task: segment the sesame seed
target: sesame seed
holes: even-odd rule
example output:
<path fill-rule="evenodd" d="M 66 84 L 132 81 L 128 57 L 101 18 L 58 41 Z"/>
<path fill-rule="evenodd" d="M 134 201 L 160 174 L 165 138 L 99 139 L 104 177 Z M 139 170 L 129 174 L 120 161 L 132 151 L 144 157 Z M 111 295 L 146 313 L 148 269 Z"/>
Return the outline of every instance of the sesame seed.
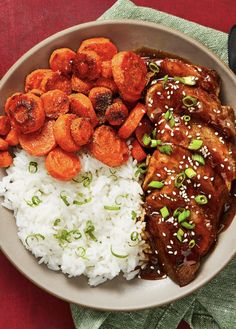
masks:
<path fill-rule="evenodd" d="M 168 251 L 169 254 L 173 254 L 173 251 Z"/>
<path fill-rule="evenodd" d="M 177 255 L 177 249 L 174 253 L 174 255 Z"/>
<path fill-rule="evenodd" d="M 165 237 L 166 237 L 166 233 L 164 232 L 161 234 Z"/>

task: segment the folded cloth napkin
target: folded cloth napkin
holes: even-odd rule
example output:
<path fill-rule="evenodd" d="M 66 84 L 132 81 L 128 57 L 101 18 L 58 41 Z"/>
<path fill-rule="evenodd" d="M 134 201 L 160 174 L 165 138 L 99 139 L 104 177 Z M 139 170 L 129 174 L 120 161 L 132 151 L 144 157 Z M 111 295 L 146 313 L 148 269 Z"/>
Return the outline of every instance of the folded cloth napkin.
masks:
<path fill-rule="evenodd" d="M 77 329 L 164 329 L 176 329 L 181 319 L 186 320 L 193 329 L 236 329 L 236 259 L 233 259 L 224 270 L 220 273 L 208 284 L 193 294 L 166 306 L 143 311 L 118 313 L 114 312 L 102 312 L 84 308 L 72 304 L 71 309 L 74 322 Z M 227 34 L 208 28 L 199 25 L 149 8 L 142 7 L 138 7 L 128 0 L 118 0 L 111 8 L 100 17 L 100 19 L 137 19 L 162 24 L 185 33 L 203 43 L 223 60 L 227 63 Z"/>

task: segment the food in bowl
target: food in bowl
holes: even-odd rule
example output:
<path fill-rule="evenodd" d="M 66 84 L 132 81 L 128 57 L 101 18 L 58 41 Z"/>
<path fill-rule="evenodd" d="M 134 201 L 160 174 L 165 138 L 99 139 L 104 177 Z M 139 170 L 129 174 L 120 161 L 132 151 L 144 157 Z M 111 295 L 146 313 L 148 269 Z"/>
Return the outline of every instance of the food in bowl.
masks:
<path fill-rule="evenodd" d="M 219 98 L 219 78 L 215 71 L 177 59 L 139 52 L 125 51 L 119 52 L 114 44 L 107 38 L 92 38 L 82 42 L 77 52 L 67 48 L 56 49 L 49 58 L 50 69 L 38 69 L 26 76 L 25 93 L 16 93 L 8 99 L 5 106 L 6 116 L 2 116 L 3 140 L 6 144 L 1 154 L 0 161 L 2 167 L 8 167 L 13 161 L 7 149 L 9 145 L 15 146 L 19 143 L 22 150 L 17 149 L 13 165 L 8 170 L 0 186 L 1 192 L 5 197 L 4 205 L 15 211 L 19 235 L 24 245 L 52 269 L 60 269 L 71 276 L 88 275 L 90 285 L 96 285 L 114 277 L 122 271 L 128 280 L 137 275 L 144 278 L 160 278 L 165 273 L 181 286 L 186 285 L 194 279 L 202 258 L 212 247 L 216 238 L 223 207 L 228 201 L 232 182 L 235 177 L 235 160 L 233 156 L 233 138 L 235 133 L 232 108 L 221 105 Z"/>

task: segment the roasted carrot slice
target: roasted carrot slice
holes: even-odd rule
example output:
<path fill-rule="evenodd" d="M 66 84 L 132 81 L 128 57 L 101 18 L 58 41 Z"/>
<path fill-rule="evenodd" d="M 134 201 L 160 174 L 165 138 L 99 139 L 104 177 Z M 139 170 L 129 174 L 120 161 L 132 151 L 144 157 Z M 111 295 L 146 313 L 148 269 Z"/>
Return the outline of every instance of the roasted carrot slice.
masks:
<path fill-rule="evenodd" d="M 4 115 L 0 115 L 0 135 L 2 135 L 3 136 L 8 134 L 11 128 L 10 121 L 8 117 Z"/>
<path fill-rule="evenodd" d="M 42 103 L 41 99 L 33 94 L 29 93 L 25 94 L 17 94 L 9 100 L 5 109 L 11 121 L 13 126 L 21 133 L 27 134 L 34 132 L 38 130 L 43 126 L 45 119 L 45 114 Z"/>
<path fill-rule="evenodd" d="M 51 176 L 55 178 L 63 181 L 67 181 L 70 180 L 78 174 L 81 169 L 81 166 L 79 158 L 75 154 L 67 152 L 63 150 L 59 147 L 57 147 L 48 153 L 45 161 L 45 165 L 46 169 Z"/>
<path fill-rule="evenodd" d="M 122 138 L 126 139 L 126 138 L 130 137 L 135 130 L 142 119 L 145 113 L 146 113 L 146 109 L 144 105 L 140 103 L 138 103 L 129 114 L 128 118 L 126 120 L 122 126 L 120 128 L 118 132 L 118 135 Z"/>
<path fill-rule="evenodd" d="M 113 77 L 112 72 L 112 65 L 111 60 L 107 61 L 103 61 L 101 65 L 101 76 L 105 78 L 111 78 Z"/>
<path fill-rule="evenodd" d="M 58 72 L 51 71 L 45 75 L 41 82 L 40 86 L 39 90 L 40 89 L 44 92 L 46 92 L 50 90 L 53 90 L 58 89 L 66 93 L 66 94 L 70 94 L 71 92 L 71 79 L 68 77 Z"/>
<path fill-rule="evenodd" d="M 21 146 L 25 151 L 31 155 L 36 156 L 43 156 L 49 153 L 52 149 L 56 147 L 56 141 L 54 136 L 53 127 L 55 123 L 55 121 L 51 120 L 46 122 L 45 123 L 41 129 L 37 131 L 30 134 L 20 134 L 19 137 L 19 141 Z"/>
<path fill-rule="evenodd" d="M 15 146 L 19 144 L 19 140 L 18 136 L 17 131 L 14 127 L 11 127 L 11 129 L 9 133 L 7 135 L 5 139 L 6 142 L 11 146 Z"/>
<path fill-rule="evenodd" d="M 139 143 L 135 138 L 134 142 L 133 140 L 131 144 L 132 146 L 131 153 L 132 157 L 138 161 L 139 162 L 144 160 L 147 156 L 147 155 L 140 144 Z"/>
<path fill-rule="evenodd" d="M 8 167 L 13 163 L 13 159 L 11 155 L 8 151 L 3 151 L 1 152 L 0 153 L 0 168 L 4 168 Z"/>
<path fill-rule="evenodd" d="M 143 60 L 136 54 L 130 51 L 122 51 L 115 55 L 112 60 L 112 67 L 113 77 L 123 99 L 129 102 L 133 102 L 138 100 L 141 96 L 141 94 L 146 84 L 146 79 L 147 69 L 145 64 Z"/>
<path fill-rule="evenodd" d="M 100 124 L 105 122 L 105 112 L 108 106 L 112 104 L 112 92 L 110 89 L 103 87 L 95 87 L 91 89 L 89 93 L 89 98 L 91 101 L 94 109 L 99 119 Z"/>
<path fill-rule="evenodd" d="M 17 92 L 13 94 L 9 97 L 7 99 L 5 103 L 4 109 L 6 114 L 8 115 L 9 111 L 9 107 L 14 103 L 16 98 L 18 98 L 19 95 L 23 95 L 23 93 Z"/>
<path fill-rule="evenodd" d="M 41 87 L 41 83 L 43 79 L 46 75 L 47 74 L 52 71 L 49 69 L 39 69 L 35 70 L 28 75 L 27 75 L 25 83 L 25 92 L 28 92 L 32 90 L 33 89 L 39 89 L 39 91 Z"/>
<path fill-rule="evenodd" d="M 129 153 L 128 148 L 126 142 L 119 137 L 114 129 L 109 126 L 103 125 L 96 129 L 93 135 L 92 143 L 90 144 L 89 148 L 91 152 L 92 156 L 93 156 L 100 161 L 107 165 L 111 167 L 115 167 L 119 166 L 123 164 L 127 161 L 129 157 Z"/>
<path fill-rule="evenodd" d="M 50 57 L 49 62 L 50 68 L 54 71 L 59 71 L 63 73 L 64 74 L 70 74 L 72 71 L 72 67 L 73 61 L 76 55 L 76 53 L 72 50 L 68 48 L 62 48 L 54 50 Z"/>
<path fill-rule="evenodd" d="M 143 138 L 145 134 L 149 136 L 150 136 L 153 130 L 154 130 L 151 123 L 149 119 L 145 117 L 145 118 L 142 119 L 138 126 L 135 130 L 135 135 L 138 141 L 143 147 L 147 147 L 148 146 L 143 143 Z M 153 139 L 157 138 L 155 137 L 157 136 L 153 136 Z"/>
<path fill-rule="evenodd" d="M 98 38 L 92 38 L 84 40 L 81 44 L 78 50 L 79 52 L 87 50 L 91 50 L 94 51 L 101 57 L 102 61 L 104 61 L 111 60 L 116 53 L 117 53 L 117 49 L 115 45 L 107 38 L 100 37 Z"/>
<path fill-rule="evenodd" d="M 101 76 L 101 60 L 99 56 L 93 51 L 86 51 L 82 52 L 78 52 L 74 60 L 73 65 L 73 71 L 80 79 L 93 80 L 94 80 Z"/>
<path fill-rule="evenodd" d="M 106 120 L 108 121 L 110 125 L 118 126 L 122 125 L 122 124 L 128 116 L 128 110 L 126 106 L 121 102 L 116 102 L 112 104 L 107 108 L 105 115 Z"/>
<path fill-rule="evenodd" d="M 113 79 L 109 78 L 105 78 L 101 77 L 102 78 L 97 79 L 95 83 L 94 81 L 94 87 L 103 87 L 107 88 L 111 90 L 113 94 L 116 94 L 118 91 L 118 89 Z"/>
<path fill-rule="evenodd" d="M 76 144 L 72 137 L 71 132 L 71 125 L 72 121 L 76 118 L 76 114 L 66 114 L 59 116 L 59 117 L 56 121 L 54 127 L 54 134 L 56 141 L 60 147 L 64 150 L 68 152 L 75 152 L 79 150 L 80 146 Z"/>
<path fill-rule="evenodd" d="M 72 94 L 69 96 L 70 104 L 70 108 L 71 112 L 81 117 L 90 118 L 92 126 L 95 127 L 98 123 L 98 119 L 93 107 L 93 106 L 89 98 L 81 93 L 77 93 L 79 94 Z"/>
<path fill-rule="evenodd" d="M 55 119 L 59 117 L 59 115 L 64 114 L 66 114 L 69 110 L 69 99 L 68 97 L 63 91 L 55 89 L 47 92 L 42 95 L 41 98 L 43 105 L 46 117 Z"/>
<path fill-rule="evenodd" d="M 33 89 L 29 91 L 31 92 L 29 93 L 31 93 L 39 97 L 43 94 L 43 93 L 44 92 L 39 89 Z"/>
<path fill-rule="evenodd" d="M 6 141 L 2 138 L 0 136 L 0 151 L 6 151 L 7 150 L 9 145 L 8 145 L 7 141 Z"/>
<path fill-rule="evenodd" d="M 80 146 L 88 144 L 90 141 L 94 131 L 92 124 L 90 123 L 90 119 L 86 118 L 77 118 L 73 120 L 71 126 L 71 134 L 76 144 Z"/>
<path fill-rule="evenodd" d="M 93 86 L 93 82 L 85 80 L 83 80 L 79 78 L 74 74 L 73 73 L 71 80 L 72 90 L 77 92 L 82 93 L 86 95 L 88 95 L 89 91 L 91 90 Z"/>

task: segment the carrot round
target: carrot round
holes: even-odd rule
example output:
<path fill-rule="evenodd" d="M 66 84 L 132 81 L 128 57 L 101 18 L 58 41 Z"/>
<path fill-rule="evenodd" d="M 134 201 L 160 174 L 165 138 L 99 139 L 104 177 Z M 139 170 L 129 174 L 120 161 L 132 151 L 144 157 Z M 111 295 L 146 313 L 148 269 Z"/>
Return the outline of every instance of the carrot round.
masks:
<path fill-rule="evenodd" d="M 0 135 L 2 135 L 3 136 L 8 134 L 11 128 L 10 121 L 8 117 L 4 115 L 0 115 Z"/>
<path fill-rule="evenodd" d="M 85 80 L 83 80 L 79 78 L 74 74 L 73 73 L 71 80 L 72 90 L 77 92 L 82 93 L 86 95 L 88 95 L 89 91 L 91 90 L 93 86 L 93 82 Z"/>
<path fill-rule="evenodd" d="M 72 137 L 77 145 L 81 145 L 80 146 L 88 144 L 90 141 L 94 131 L 92 124 L 90 123 L 90 119 L 86 118 L 77 118 L 73 120 L 71 124 L 71 133 Z"/>
<path fill-rule="evenodd" d="M 93 80 L 97 79 L 101 74 L 101 60 L 99 56 L 93 51 L 86 51 L 82 52 L 78 52 L 74 60 L 73 67 L 73 71 L 80 79 Z"/>
<path fill-rule="evenodd" d="M 9 133 L 7 135 L 5 139 L 6 142 L 11 146 L 15 146 L 19 144 L 19 140 L 18 136 L 17 131 L 14 127 L 11 127 L 11 129 Z"/>
<path fill-rule="evenodd" d="M 113 79 L 109 78 L 106 78 L 102 77 L 98 79 L 97 79 L 95 83 L 94 82 L 94 87 L 103 87 L 107 88 L 111 90 L 113 94 L 116 94 L 118 91 L 118 89 Z"/>
<path fill-rule="evenodd" d="M 75 152 L 79 150 L 81 148 L 75 142 L 72 137 L 71 132 L 71 125 L 72 121 L 76 118 L 76 114 L 66 114 L 59 116 L 59 117 L 56 121 L 53 128 L 56 141 L 60 147 L 64 150 L 68 152 Z"/>
<path fill-rule="evenodd" d="M 104 61 L 111 60 L 116 53 L 117 53 L 117 49 L 116 46 L 107 38 L 100 37 L 96 38 L 92 38 L 84 40 L 81 44 L 78 50 L 79 52 L 87 50 L 91 50 L 95 52 L 100 56 L 102 61 Z"/>
<path fill-rule="evenodd" d="M 74 59 L 76 55 L 76 53 L 72 50 L 68 48 L 61 48 L 53 51 L 50 57 L 49 62 L 50 68 L 54 71 L 59 71 L 65 74 L 70 74 L 72 71 L 72 64 Z"/>
<path fill-rule="evenodd" d="M 39 97 L 43 94 L 43 93 L 44 92 L 39 89 L 31 89 L 30 92 L 31 93 Z"/>
<path fill-rule="evenodd" d="M 111 60 L 107 61 L 103 61 L 101 64 L 101 76 L 105 78 L 112 78 L 112 65 Z"/>
<path fill-rule="evenodd" d="M 11 121 L 13 126 L 21 133 L 26 134 L 34 132 L 38 130 L 43 126 L 45 119 L 45 114 L 42 103 L 41 99 L 33 94 L 29 93 L 25 94 L 17 94 L 10 99 L 5 109 Z"/>
<path fill-rule="evenodd" d="M 146 84 L 146 80 L 147 70 L 146 66 L 143 60 L 136 54 L 130 51 L 122 51 L 115 55 L 112 60 L 112 67 L 113 77 L 122 97 L 125 101 L 132 102 L 137 101 L 141 96 L 141 94 Z"/>
<path fill-rule="evenodd" d="M 153 128 L 149 119 L 147 118 L 143 118 L 135 130 L 135 135 L 138 141 L 143 147 L 147 147 L 148 146 L 143 143 L 143 138 L 145 134 L 150 136 L 153 130 Z M 156 137 L 157 136 L 154 136 L 154 140 Z"/>
<path fill-rule="evenodd" d="M 90 118 L 92 126 L 95 127 L 98 123 L 98 119 L 93 107 L 93 106 L 89 98 L 83 94 L 81 93 L 77 93 L 79 94 L 72 94 L 69 96 L 70 104 L 70 108 L 71 112 L 81 117 Z"/>
<path fill-rule="evenodd" d="M 63 150 L 59 147 L 57 147 L 48 153 L 45 161 L 45 165 L 46 169 L 51 176 L 55 178 L 63 181 L 67 181 L 70 180 L 78 174 L 81 169 L 81 166 L 79 158 L 75 154 L 67 152 Z"/>
<path fill-rule="evenodd" d="M 31 155 L 36 156 L 43 156 L 49 153 L 52 149 L 56 147 L 56 142 L 53 131 L 53 127 L 55 122 L 52 120 L 45 122 L 44 126 L 38 131 L 30 134 L 23 134 L 19 135 L 19 141 L 21 146 L 25 151 Z"/>
<path fill-rule="evenodd" d="M 146 113 L 146 109 L 144 105 L 140 103 L 138 103 L 131 111 L 129 114 L 128 118 L 126 120 L 123 124 L 118 131 L 118 134 L 120 137 L 125 139 L 130 137 L 135 130 L 142 119 L 145 113 Z"/>
<path fill-rule="evenodd" d="M 131 153 L 132 157 L 138 161 L 139 162 L 144 160 L 147 156 L 147 155 L 140 144 L 139 143 L 135 138 L 134 142 L 133 140 L 131 144 L 132 146 Z"/>
<path fill-rule="evenodd" d="M 25 82 L 25 92 L 28 92 L 32 90 L 33 89 L 41 89 L 41 83 L 43 79 L 51 70 L 49 69 L 38 69 L 31 72 L 31 73 L 27 75 Z"/>
<path fill-rule="evenodd" d="M 105 115 L 106 120 L 108 121 L 110 125 L 118 126 L 122 125 L 122 124 L 128 116 L 128 110 L 126 106 L 121 102 L 116 102 L 112 104 L 107 108 Z"/>
<path fill-rule="evenodd" d="M 99 119 L 100 123 L 103 123 L 105 120 L 105 112 L 108 106 L 112 104 L 112 92 L 110 89 L 103 87 L 95 87 L 91 89 L 89 93 L 89 98 L 91 101 L 94 109 Z"/>
<path fill-rule="evenodd" d="M 40 86 L 39 90 L 40 89 L 44 92 L 46 92 L 50 90 L 58 89 L 66 93 L 66 94 L 70 94 L 71 92 L 71 82 L 70 78 L 64 75 L 57 71 L 58 72 L 56 72 L 49 70 L 51 71 L 47 73 L 42 80 Z"/>
<path fill-rule="evenodd" d="M 11 155 L 8 151 L 3 151 L 1 152 L 0 153 L 0 168 L 5 168 L 10 166 L 11 164 L 12 166 L 13 160 L 13 159 Z"/>
<path fill-rule="evenodd" d="M 59 117 L 58 116 L 62 114 L 66 114 L 69 110 L 69 99 L 67 95 L 63 92 L 60 90 L 52 90 L 45 93 L 41 96 L 41 100 L 42 100 L 45 113 L 46 117 L 55 119 Z"/>
<path fill-rule="evenodd" d="M 0 136 L 0 151 L 6 151 L 7 150 L 9 145 L 7 141 L 6 141 L 2 138 Z"/>

